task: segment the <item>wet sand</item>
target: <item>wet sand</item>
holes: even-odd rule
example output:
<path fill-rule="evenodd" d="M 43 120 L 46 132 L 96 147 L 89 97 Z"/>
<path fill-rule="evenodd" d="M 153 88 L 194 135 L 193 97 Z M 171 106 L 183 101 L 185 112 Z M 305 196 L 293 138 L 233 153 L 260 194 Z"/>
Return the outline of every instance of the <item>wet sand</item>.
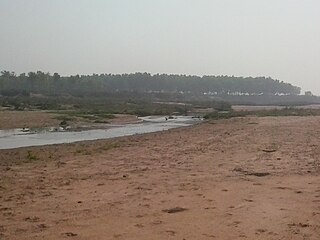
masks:
<path fill-rule="evenodd" d="M 251 117 L 209 122 L 195 126 L 157 133 L 114 139 L 52 146 L 0 151 L 0 239 L 160 239 L 294 239 L 320 240 L 320 117 L 301 117 L 255 118 Z"/>

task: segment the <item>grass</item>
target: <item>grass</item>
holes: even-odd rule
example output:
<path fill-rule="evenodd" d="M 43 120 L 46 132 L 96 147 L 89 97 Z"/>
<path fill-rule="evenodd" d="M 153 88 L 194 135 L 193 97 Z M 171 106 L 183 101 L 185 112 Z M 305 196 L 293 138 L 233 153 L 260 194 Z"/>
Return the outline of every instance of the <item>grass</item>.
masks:
<path fill-rule="evenodd" d="M 101 111 L 94 111 L 79 110 L 75 110 L 71 111 L 60 111 L 54 112 L 60 115 L 55 118 L 62 121 L 73 121 L 78 118 L 79 119 L 80 118 L 84 120 L 96 122 L 94 123 L 108 123 L 108 121 L 107 120 L 115 118 L 116 117 L 112 114 Z"/>
<path fill-rule="evenodd" d="M 29 162 L 39 160 L 39 159 L 36 155 L 32 153 L 33 152 L 29 150 L 27 153 L 27 159 Z"/>
<path fill-rule="evenodd" d="M 66 96 L 57 97 L 55 96 L 29 97 L 25 96 L 13 97 L 6 97 L 0 98 L 0 106 L 5 106 L 12 110 L 16 109 L 23 110 L 46 110 L 61 115 L 56 118 L 61 121 L 72 121 L 76 118 L 86 119 L 90 121 L 101 120 L 105 120 L 114 118 L 114 114 L 128 114 L 140 116 L 155 115 L 171 115 L 175 113 L 182 115 L 199 108 L 213 108 L 219 110 L 228 110 L 231 108 L 231 104 L 218 100 L 212 100 L 211 98 L 200 96 L 184 96 L 180 94 L 159 94 L 157 95 L 145 93 L 132 93 L 128 95 L 127 93 L 111 93 L 104 96 L 86 96 L 82 97 Z M 185 103 L 185 105 L 178 104 L 179 103 Z M 167 102 L 171 104 L 162 104 Z M 177 104 L 172 104 L 172 102 L 176 102 Z"/>
<path fill-rule="evenodd" d="M 120 146 L 120 144 L 115 142 L 110 142 L 112 143 L 108 143 L 101 147 L 100 149 L 106 151 L 116 148 L 119 148 Z"/>
<path fill-rule="evenodd" d="M 255 116 L 260 117 L 264 117 L 275 116 L 273 117 L 282 116 L 320 116 L 320 109 L 300 109 L 294 108 L 290 108 L 278 109 L 270 110 L 248 111 L 240 111 L 218 112 L 213 112 L 208 114 L 203 117 L 206 119 L 216 120 L 223 119 L 228 119 L 238 117 Z"/>
<path fill-rule="evenodd" d="M 100 146 L 99 146 L 96 148 L 89 150 L 87 148 L 85 144 L 80 144 L 79 148 L 75 150 L 74 155 L 87 155 L 85 156 L 93 155 L 95 153 L 100 153 L 108 151 L 112 149 L 120 148 L 121 146 L 119 142 L 110 142 Z"/>

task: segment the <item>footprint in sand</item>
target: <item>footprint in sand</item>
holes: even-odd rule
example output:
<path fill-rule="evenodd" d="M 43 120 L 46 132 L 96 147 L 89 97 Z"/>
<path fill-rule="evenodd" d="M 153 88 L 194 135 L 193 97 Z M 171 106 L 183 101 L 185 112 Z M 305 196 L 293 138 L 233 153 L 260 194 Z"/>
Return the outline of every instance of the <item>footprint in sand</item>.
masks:
<path fill-rule="evenodd" d="M 176 234 L 176 232 L 172 230 L 169 230 L 165 231 L 168 235 L 173 236 L 177 235 Z"/>
<path fill-rule="evenodd" d="M 265 229 L 256 229 L 256 234 L 262 234 L 268 231 Z"/>
<path fill-rule="evenodd" d="M 216 238 L 216 236 L 211 234 L 212 235 L 208 234 L 201 234 L 204 236 L 210 238 Z"/>
<path fill-rule="evenodd" d="M 30 222 L 39 222 L 40 220 L 40 218 L 35 216 L 36 217 L 27 217 L 23 220 L 25 221 Z"/>
<path fill-rule="evenodd" d="M 206 207 L 203 209 L 208 210 L 213 210 L 217 208 L 215 207 Z"/>
<path fill-rule="evenodd" d="M 45 224 L 38 224 L 37 227 L 42 231 L 48 228 L 49 227 Z"/>
<path fill-rule="evenodd" d="M 159 225 L 163 223 L 164 222 L 160 220 L 156 220 L 150 223 L 153 225 Z"/>
<path fill-rule="evenodd" d="M 135 227 L 140 228 L 144 228 L 144 225 L 142 224 L 135 224 Z"/>
<path fill-rule="evenodd" d="M 122 236 L 121 234 L 120 234 L 116 234 L 112 236 L 116 239 L 123 237 Z"/>
<path fill-rule="evenodd" d="M 161 211 L 171 214 L 176 213 L 177 213 L 185 211 L 189 210 L 188 209 L 179 207 L 174 207 L 176 208 L 165 209 Z"/>
<path fill-rule="evenodd" d="M 67 233 L 63 233 L 61 234 L 67 237 L 74 237 L 78 236 L 78 234 L 71 232 L 65 232 Z"/>

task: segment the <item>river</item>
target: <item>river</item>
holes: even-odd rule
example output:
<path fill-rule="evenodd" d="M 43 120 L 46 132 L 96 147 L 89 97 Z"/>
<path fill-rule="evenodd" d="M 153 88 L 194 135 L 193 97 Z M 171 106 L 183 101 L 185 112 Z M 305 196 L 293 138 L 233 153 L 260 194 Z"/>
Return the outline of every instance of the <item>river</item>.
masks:
<path fill-rule="evenodd" d="M 11 149 L 23 147 L 38 146 L 57 144 L 69 143 L 92 140 L 104 139 L 148 133 L 168 130 L 170 129 L 188 126 L 198 123 L 202 120 L 189 116 L 177 116 L 172 119 L 169 119 L 162 116 L 157 117 L 153 116 L 151 117 L 141 117 L 142 122 L 133 124 L 117 125 L 111 125 L 106 129 L 99 129 L 79 131 L 52 131 L 48 129 L 42 129 L 26 131 L 22 129 L 0 130 L 0 149 Z"/>

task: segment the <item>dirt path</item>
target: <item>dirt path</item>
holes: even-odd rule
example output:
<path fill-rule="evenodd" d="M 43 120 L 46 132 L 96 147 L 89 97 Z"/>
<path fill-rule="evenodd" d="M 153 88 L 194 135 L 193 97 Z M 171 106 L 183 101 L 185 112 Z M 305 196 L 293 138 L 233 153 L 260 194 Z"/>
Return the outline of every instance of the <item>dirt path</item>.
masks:
<path fill-rule="evenodd" d="M 219 121 L 182 129 L 176 129 L 161 133 L 154 133 L 140 136 L 66 145 L 0 151 L 0 239 L 88 239 L 92 240 L 105 239 L 232 239 L 309 239 L 316 240 L 320 238 L 320 117 L 280 117 L 278 118 L 250 118 Z"/>

